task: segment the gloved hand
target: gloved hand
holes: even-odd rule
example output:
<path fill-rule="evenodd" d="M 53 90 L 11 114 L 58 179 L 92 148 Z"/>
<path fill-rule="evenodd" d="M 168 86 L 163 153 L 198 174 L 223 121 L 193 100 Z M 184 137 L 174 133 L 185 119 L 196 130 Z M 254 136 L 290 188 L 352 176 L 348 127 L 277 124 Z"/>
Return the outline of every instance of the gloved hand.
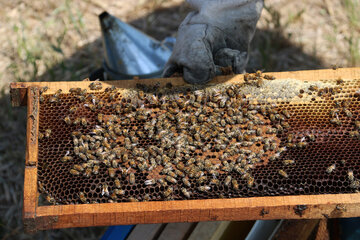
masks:
<path fill-rule="evenodd" d="M 182 72 L 184 80 L 193 84 L 203 84 L 209 81 L 216 75 L 221 74 L 220 67 L 226 67 L 231 66 L 235 73 L 240 73 L 244 70 L 248 60 L 248 56 L 250 41 L 252 40 L 263 5 L 263 0 L 188 0 L 189 4 L 197 10 L 188 14 L 179 27 L 176 42 L 171 56 L 166 65 L 163 73 L 163 77 L 169 77 L 176 72 Z"/>

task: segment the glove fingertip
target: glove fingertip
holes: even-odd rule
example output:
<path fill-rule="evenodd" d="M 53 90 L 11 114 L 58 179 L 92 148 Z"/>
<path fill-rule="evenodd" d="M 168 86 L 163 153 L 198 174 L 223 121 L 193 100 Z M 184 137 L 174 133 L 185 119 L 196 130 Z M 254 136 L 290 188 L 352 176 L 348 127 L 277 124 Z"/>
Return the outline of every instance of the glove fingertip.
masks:
<path fill-rule="evenodd" d="M 178 71 L 178 67 L 174 64 L 167 64 L 165 67 L 163 72 L 162 75 L 163 78 L 171 77 L 172 75 Z"/>
<path fill-rule="evenodd" d="M 215 77 L 215 66 L 212 67 L 212 68 L 205 70 L 204 69 L 200 70 L 193 70 L 186 68 L 184 68 L 184 72 L 183 77 L 186 82 L 193 84 L 205 84 L 211 80 Z"/>

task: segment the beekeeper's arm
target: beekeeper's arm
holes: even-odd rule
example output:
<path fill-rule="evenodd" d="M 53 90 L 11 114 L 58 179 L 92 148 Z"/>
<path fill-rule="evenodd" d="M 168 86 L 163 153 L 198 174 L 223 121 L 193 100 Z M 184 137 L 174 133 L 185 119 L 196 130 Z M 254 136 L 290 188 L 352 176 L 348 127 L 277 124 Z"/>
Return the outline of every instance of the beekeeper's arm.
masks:
<path fill-rule="evenodd" d="M 190 12 L 179 27 L 176 41 L 172 55 L 166 65 L 163 73 L 163 77 L 169 77 L 176 72 L 182 72 L 185 80 L 190 83 L 197 84 L 202 84 L 209 81 L 218 73 L 221 67 L 232 66 L 234 73 L 239 73 L 243 72 L 248 60 L 249 45 L 253 37 L 260 14 L 263 7 L 263 0 L 186 0 L 196 11 Z"/>

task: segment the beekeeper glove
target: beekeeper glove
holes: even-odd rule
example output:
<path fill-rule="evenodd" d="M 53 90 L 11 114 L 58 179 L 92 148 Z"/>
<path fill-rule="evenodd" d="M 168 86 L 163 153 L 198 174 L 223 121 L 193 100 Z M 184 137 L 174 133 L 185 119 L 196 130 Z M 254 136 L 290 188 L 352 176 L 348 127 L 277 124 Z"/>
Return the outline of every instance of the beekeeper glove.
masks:
<path fill-rule="evenodd" d="M 169 77 L 176 72 L 182 72 L 184 80 L 193 84 L 203 84 L 209 81 L 216 75 L 221 74 L 220 67 L 226 67 L 231 66 L 234 73 L 242 73 L 246 66 L 249 55 L 249 46 L 255 32 L 257 22 L 260 16 L 263 5 L 263 0 L 186 0 L 196 11 L 190 12 L 179 27 L 176 42 L 171 56 L 165 66 L 163 77 Z"/>

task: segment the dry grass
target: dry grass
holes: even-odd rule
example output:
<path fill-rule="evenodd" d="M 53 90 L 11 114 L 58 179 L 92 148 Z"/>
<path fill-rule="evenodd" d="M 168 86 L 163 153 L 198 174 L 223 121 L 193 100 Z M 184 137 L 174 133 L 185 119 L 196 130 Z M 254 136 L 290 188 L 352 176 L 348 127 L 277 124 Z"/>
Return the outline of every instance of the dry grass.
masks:
<path fill-rule="evenodd" d="M 73 1 L 69 0 L 55 1 L 9 1 L 1 0 L 0 17 L 0 40 L 1 44 L 0 59 L 0 190 L 0 237 L 4 239 L 60 238 L 65 239 L 98 239 L 105 228 L 69 229 L 43 232 L 30 236 L 23 232 L 21 217 L 25 142 L 25 108 L 14 109 L 10 107 L 8 92 L 8 83 L 14 81 L 33 81 L 80 80 L 101 65 L 101 57 L 102 50 L 97 15 L 105 10 L 132 24 L 158 39 L 175 34 L 177 27 L 189 10 L 181 0 L 141 0 L 135 1 L 121 0 L 117 1 L 99 0 Z M 288 0 L 268 0 L 258 26 L 258 30 L 252 46 L 253 50 L 248 70 L 261 69 L 268 71 L 279 71 L 301 69 L 327 68 L 335 64 L 339 66 L 360 66 L 360 5 L 358 0 L 306 0 L 302 1 Z"/>

